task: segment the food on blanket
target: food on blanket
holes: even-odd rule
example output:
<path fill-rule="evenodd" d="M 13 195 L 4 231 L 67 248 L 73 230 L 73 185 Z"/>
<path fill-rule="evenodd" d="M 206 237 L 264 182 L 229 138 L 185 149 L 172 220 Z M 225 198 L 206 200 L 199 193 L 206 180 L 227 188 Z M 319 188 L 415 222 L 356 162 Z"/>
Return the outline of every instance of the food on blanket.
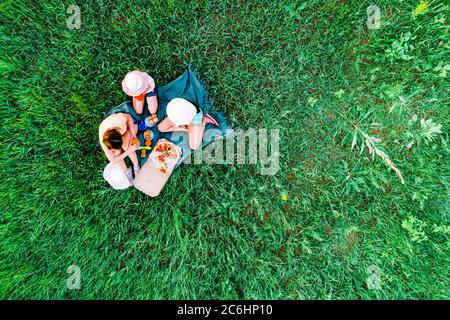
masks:
<path fill-rule="evenodd" d="M 156 114 L 154 114 L 150 116 L 150 120 L 154 122 L 152 123 L 155 123 L 155 125 L 158 121 L 159 120 Z"/>
<path fill-rule="evenodd" d="M 177 153 L 176 149 L 174 149 L 171 143 L 166 142 L 162 142 L 156 146 L 155 151 L 160 153 L 165 157 L 169 158 L 174 159 L 178 157 L 178 153 Z"/>
<path fill-rule="evenodd" d="M 151 133 L 150 135 L 151 131 L 149 130 L 148 130 L 144 132 L 144 139 L 147 140 L 151 140 Z"/>
<path fill-rule="evenodd" d="M 148 127 L 152 127 L 158 122 L 158 118 L 157 118 L 156 114 L 154 114 L 150 116 L 145 119 L 145 123 Z"/>
<path fill-rule="evenodd" d="M 160 163 L 164 164 L 166 160 L 164 156 L 163 155 L 159 155 L 158 157 L 157 155 L 157 159 L 159 162 Z"/>
<path fill-rule="evenodd" d="M 162 164 L 160 168 L 158 170 L 160 173 L 165 174 L 166 174 L 169 169 L 169 165 L 167 163 L 163 163 L 165 164 Z"/>
<path fill-rule="evenodd" d="M 145 158 L 146 156 L 146 149 L 141 149 L 141 153 L 140 154 L 141 158 Z"/>
<path fill-rule="evenodd" d="M 180 159 L 182 150 L 179 146 L 163 138 L 163 139 L 158 140 L 150 154 L 147 153 L 148 159 L 143 165 L 140 171 L 136 175 L 132 185 L 137 189 L 152 197 L 158 196 L 168 180 L 177 163 Z M 174 149 L 172 153 L 177 156 L 174 159 L 165 157 L 161 151 L 168 150 Z M 166 160 L 162 163 L 158 161 L 158 155 L 160 160 Z M 161 145 L 159 148 L 160 152 L 156 152 L 156 148 Z M 143 148 L 150 148 L 148 147 L 140 147 Z"/>
<path fill-rule="evenodd" d="M 151 140 L 146 140 L 145 142 L 145 146 L 151 146 L 152 143 Z"/>
<path fill-rule="evenodd" d="M 154 149 L 154 152 L 152 152 L 151 157 L 159 173 L 164 175 L 168 173 L 170 168 L 173 167 L 178 160 L 180 156 L 179 150 L 173 143 L 166 141 L 167 142 L 162 141 L 157 143 Z"/>

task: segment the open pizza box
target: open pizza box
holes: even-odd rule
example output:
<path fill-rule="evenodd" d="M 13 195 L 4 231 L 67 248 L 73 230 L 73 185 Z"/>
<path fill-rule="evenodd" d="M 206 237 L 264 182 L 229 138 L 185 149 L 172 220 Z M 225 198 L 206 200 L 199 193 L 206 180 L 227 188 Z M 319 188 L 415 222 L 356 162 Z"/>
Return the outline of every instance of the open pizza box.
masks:
<path fill-rule="evenodd" d="M 133 183 L 135 188 L 152 197 L 158 196 L 169 178 L 178 161 L 181 157 L 181 148 L 166 139 L 159 139 L 150 154 L 148 159 L 136 175 Z"/>

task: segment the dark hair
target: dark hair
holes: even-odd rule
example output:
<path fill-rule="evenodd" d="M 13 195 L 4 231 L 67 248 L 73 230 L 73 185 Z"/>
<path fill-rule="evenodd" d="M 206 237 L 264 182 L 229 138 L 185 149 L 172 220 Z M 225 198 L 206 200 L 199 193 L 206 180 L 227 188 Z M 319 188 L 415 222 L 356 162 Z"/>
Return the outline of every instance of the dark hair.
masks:
<path fill-rule="evenodd" d="M 196 110 L 198 114 L 201 110 L 201 109 L 195 102 L 188 100 L 188 101 L 194 105 L 196 109 Z"/>
<path fill-rule="evenodd" d="M 122 136 L 119 131 L 115 128 L 111 129 L 107 129 L 103 135 L 103 140 L 102 140 L 106 147 L 111 150 L 115 149 L 118 150 L 122 150 L 122 145 L 123 141 L 122 140 Z"/>

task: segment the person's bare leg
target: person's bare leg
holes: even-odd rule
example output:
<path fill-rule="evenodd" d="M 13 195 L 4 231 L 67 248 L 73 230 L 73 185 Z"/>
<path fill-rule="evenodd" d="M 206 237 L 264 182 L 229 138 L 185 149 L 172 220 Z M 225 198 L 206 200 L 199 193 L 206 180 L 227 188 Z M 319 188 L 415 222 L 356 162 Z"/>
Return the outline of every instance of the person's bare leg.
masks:
<path fill-rule="evenodd" d="M 168 119 L 170 118 L 164 118 L 166 119 L 162 120 L 158 126 L 158 130 L 161 132 L 165 132 L 182 131 L 187 132 L 187 129 L 183 126 L 178 127 L 173 125 L 173 123 Z"/>
<path fill-rule="evenodd" d="M 190 148 L 194 150 L 198 149 L 201 145 L 203 137 L 204 130 L 205 128 L 203 124 L 203 123 L 199 125 L 189 125 L 188 128 L 189 140 L 189 144 Z"/>
<path fill-rule="evenodd" d="M 140 169 L 138 160 L 136 152 L 131 152 L 128 156 L 133 164 L 135 172 L 136 171 Z"/>
<path fill-rule="evenodd" d="M 188 128 L 189 138 L 189 142 L 190 148 L 194 150 L 198 149 L 201 145 L 205 128 L 206 125 L 210 123 L 214 124 L 215 123 L 206 117 L 203 117 L 202 122 L 200 125 L 189 125 Z"/>
<path fill-rule="evenodd" d="M 163 119 L 158 125 L 158 130 L 161 132 L 169 132 L 172 130 L 170 130 L 173 126 L 173 125 L 168 118 Z"/>
<path fill-rule="evenodd" d="M 122 145 L 122 149 L 125 151 L 127 151 L 131 143 L 131 134 L 129 130 L 127 130 L 122 137 L 122 141 L 123 141 Z"/>
<path fill-rule="evenodd" d="M 124 160 L 121 160 L 114 163 L 119 166 L 126 174 L 128 170 L 128 169 Z"/>
<path fill-rule="evenodd" d="M 158 105 L 157 96 L 146 97 L 149 112 L 151 113 L 149 114 L 155 114 L 157 111 Z"/>
<path fill-rule="evenodd" d="M 142 114 L 144 105 L 144 100 L 140 100 L 140 101 L 134 97 L 133 96 L 132 101 L 133 107 L 135 110 L 137 114 Z"/>

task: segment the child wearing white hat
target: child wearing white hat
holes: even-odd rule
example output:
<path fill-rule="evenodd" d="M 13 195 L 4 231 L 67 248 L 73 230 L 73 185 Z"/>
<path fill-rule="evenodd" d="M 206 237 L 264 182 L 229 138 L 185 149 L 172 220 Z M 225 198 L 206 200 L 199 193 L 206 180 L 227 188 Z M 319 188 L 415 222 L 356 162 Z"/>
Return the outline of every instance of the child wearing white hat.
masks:
<path fill-rule="evenodd" d="M 157 90 L 154 79 L 146 73 L 141 71 L 136 70 L 128 73 L 126 75 L 122 82 L 122 87 L 124 92 L 128 95 L 133 97 L 133 107 L 137 114 L 142 114 L 145 101 L 146 99 L 147 104 L 150 114 L 156 114 L 158 105 L 157 96 Z"/>
<path fill-rule="evenodd" d="M 201 109 L 186 99 L 180 98 L 174 98 L 168 103 L 166 111 L 167 116 L 158 126 L 158 130 L 161 132 L 183 131 L 188 133 L 189 139 L 189 145 L 191 149 L 195 150 L 199 148 L 201 144 L 205 127 L 208 123 L 218 126 L 218 122 L 208 114 L 204 116 Z"/>

